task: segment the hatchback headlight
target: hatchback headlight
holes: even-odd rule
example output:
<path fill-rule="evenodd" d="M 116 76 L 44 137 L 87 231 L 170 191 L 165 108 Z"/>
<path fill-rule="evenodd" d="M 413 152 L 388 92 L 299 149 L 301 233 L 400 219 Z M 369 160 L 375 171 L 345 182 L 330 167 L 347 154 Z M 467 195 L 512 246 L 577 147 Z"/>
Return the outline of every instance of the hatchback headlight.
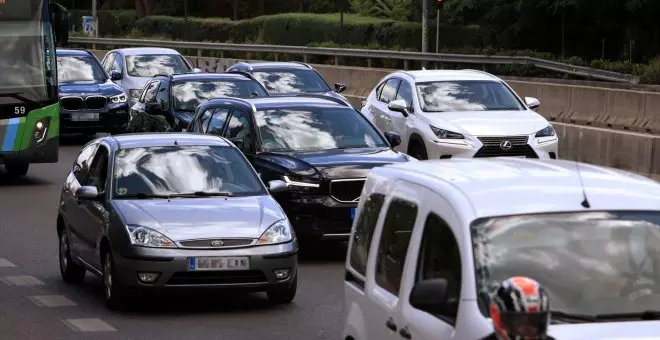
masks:
<path fill-rule="evenodd" d="M 284 219 L 273 224 L 261 235 L 257 241 L 257 245 L 270 245 L 289 242 L 294 239 L 293 232 L 290 224 L 288 220 Z"/>
<path fill-rule="evenodd" d="M 146 227 L 134 225 L 128 225 L 127 229 L 129 233 L 130 240 L 133 245 L 146 247 L 163 248 L 177 248 L 174 242 L 162 234 L 152 229 Z"/>
<path fill-rule="evenodd" d="M 556 135 L 554 128 L 550 125 L 549 125 L 541 130 L 540 130 L 536 133 L 535 137 L 539 138 L 542 137 L 551 137 Z"/>
<path fill-rule="evenodd" d="M 110 97 L 109 99 L 111 103 L 123 103 L 127 101 L 127 96 L 123 93 L 118 95 Z"/>

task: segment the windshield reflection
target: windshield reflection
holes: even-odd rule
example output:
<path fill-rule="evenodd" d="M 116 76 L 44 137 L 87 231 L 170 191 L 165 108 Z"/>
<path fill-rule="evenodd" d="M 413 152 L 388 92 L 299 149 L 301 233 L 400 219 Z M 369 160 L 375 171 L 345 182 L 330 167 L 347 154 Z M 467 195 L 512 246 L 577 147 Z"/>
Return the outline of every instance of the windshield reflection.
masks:
<path fill-rule="evenodd" d="M 593 213 L 578 213 L 518 216 L 486 219 L 475 222 L 471 228 L 478 293 L 487 300 L 500 281 L 512 276 L 525 276 L 538 280 L 549 292 L 552 309 L 574 314 L 586 314 L 633 313 L 656 309 L 660 299 L 660 218 L 659 212 L 597 212 Z"/>
<path fill-rule="evenodd" d="M 126 56 L 127 73 L 131 76 L 136 77 L 152 77 L 158 74 L 175 74 L 188 73 L 191 71 L 182 56 L 175 54 L 169 54 L 167 55 L 132 55 Z"/>
<path fill-rule="evenodd" d="M 267 96 L 267 94 L 261 86 L 256 81 L 236 80 L 197 80 L 175 83 L 172 87 L 172 92 L 175 104 L 175 110 L 182 111 L 194 111 L 200 105 L 210 99 L 221 97 L 235 97 L 242 98 Z"/>
<path fill-rule="evenodd" d="M 422 110 L 428 112 L 447 112 L 470 111 L 509 110 L 521 110 L 522 107 L 511 91 L 505 85 L 500 82 L 492 81 L 442 81 L 438 82 L 417 83 L 417 90 L 418 97 Z"/>
<path fill-rule="evenodd" d="M 264 195 L 265 190 L 261 181 L 238 150 L 234 148 L 221 146 L 165 146 L 157 147 L 122 149 L 117 152 L 114 167 L 114 198 L 130 197 L 138 194 L 155 195 L 166 195 L 187 194 L 201 191 L 210 192 L 227 192 L 237 196 Z"/>
<path fill-rule="evenodd" d="M 348 108 L 301 108 L 294 110 L 290 109 L 259 111 L 255 114 L 256 123 L 259 128 L 264 151 L 304 151 L 346 148 L 387 147 L 386 143 L 377 132 L 364 118 L 360 113 Z"/>
<path fill-rule="evenodd" d="M 57 56 L 58 83 L 85 81 L 85 82 L 92 81 L 103 84 L 107 79 L 105 73 L 97 62 L 89 57 L 71 56 Z"/>
<path fill-rule="evenodd" d="M 311 70 L 260 70 L 252 73 L 255 78 L 270 92 L 275 93 L 299 93 L 303 92 L 307 93 L 322 92 L 330 91 L 329 87 L 321 77 L 315 72 Z"/>

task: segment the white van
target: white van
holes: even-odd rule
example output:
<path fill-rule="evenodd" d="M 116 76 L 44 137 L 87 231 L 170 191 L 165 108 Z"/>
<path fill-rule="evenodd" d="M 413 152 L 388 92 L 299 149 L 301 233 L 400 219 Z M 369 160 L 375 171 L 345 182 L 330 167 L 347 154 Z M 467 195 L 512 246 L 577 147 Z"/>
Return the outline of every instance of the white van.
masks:
<path fill-rule="evenodd" d="M 660 183 L 627 172 L 569 161 L 498 158 L 485 160 L 465 159 L 427 161 L 384 166 L 372 170 L 363 189 L 352 231 L 346 263 L 343 340 L 446 339 L 477 340 L 494 332 L 487 309 L 490 295 L 500 282 L 512 276 L 526 276 L 538 280 L 548 291 L 553 314 L 549 334 L 558 339 L 660 339 L 660 321 L 648 321 L 660 317 Z"/>

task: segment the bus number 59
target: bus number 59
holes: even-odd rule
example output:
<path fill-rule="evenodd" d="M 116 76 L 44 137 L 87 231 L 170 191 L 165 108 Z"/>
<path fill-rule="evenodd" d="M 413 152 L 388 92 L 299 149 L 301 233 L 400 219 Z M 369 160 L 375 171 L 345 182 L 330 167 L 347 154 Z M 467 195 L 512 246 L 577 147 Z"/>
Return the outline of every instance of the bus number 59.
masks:
<path fill-rule="evenodd" d="M 15 115 L 21 115 L 25 114 L 26 110 L 25 106 L 16 106 L 14 107 L 15 111 Z"/>

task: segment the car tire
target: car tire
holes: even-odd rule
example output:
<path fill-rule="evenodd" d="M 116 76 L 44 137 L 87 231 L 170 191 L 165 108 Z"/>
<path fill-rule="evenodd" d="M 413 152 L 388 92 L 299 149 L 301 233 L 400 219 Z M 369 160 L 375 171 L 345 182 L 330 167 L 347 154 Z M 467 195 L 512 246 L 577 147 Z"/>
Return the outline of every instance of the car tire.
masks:
<path fill-rule="evenodd" d="M 108 250 L 103 253 L 103 259 L 102 263 L 103 267 L 102 277 L 103 281 L 103 290 L 105 302 L 107 307 L 112 310 L 118 310 L 126 306 L 127 297 L 126 288 L 119 284 L 116 279 L 116 272 L 114 260 L 111 251 Z"/>
<path fill-rule="evenodd" d="M 83 282 L 86 274 L 86 269 L 72 260 L 67 230 L 64 229 L 59 232 L 59 260 L 60 272 L 63 280 L 68 283 L 78 284 Z"/>
<path fill-rule="evenodd" d="M 22 163 L 24 162 L 15 163 L 11 162 L 13 163 L 7 163 L 5 164 L 5 168 L 7 172 L 10 176 L 17 177 L 24 176 L 27 174 L 29 167 L 29 163 Z"/>
<path fill-rule="evenodd" d="M 285 288 L 280 288 L 271 290 L 267 292 L 267 296 L 271 303 L 276 304 L 288 304 L 292 302 L 295 297 L 297 290 L 297 273 L 293 280 L 289 286 Z"/>
<path fill-rule="evenodd" d="M 408 150 L 407 154 L 419 160 L 427 160 L 428 156 L 427 151 L 424 145 L 419 142 L 415 141 L 416 142 L 412 142 Z"/>

